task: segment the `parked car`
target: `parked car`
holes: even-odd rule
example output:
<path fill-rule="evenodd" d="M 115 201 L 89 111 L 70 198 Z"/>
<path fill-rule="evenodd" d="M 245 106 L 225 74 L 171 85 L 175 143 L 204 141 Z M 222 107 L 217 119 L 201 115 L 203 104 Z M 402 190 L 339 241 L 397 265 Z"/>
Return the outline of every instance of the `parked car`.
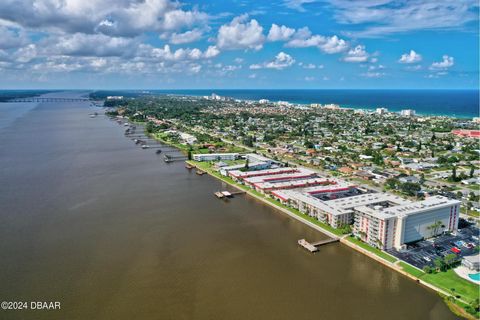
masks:
<path fill-rule="evenodd" d="M 461 250 L 459 249 L 460 248 L 455 247 L 451 248 L 451 251 L 457 254 L 461 253 Z"/>

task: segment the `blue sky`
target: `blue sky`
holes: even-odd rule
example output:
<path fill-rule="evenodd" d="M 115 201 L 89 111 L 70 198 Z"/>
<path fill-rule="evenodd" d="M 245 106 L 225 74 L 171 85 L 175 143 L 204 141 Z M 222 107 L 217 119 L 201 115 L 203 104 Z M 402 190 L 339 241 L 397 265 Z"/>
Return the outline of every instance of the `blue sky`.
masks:
<path fill-rule="evenodd" d="M 316 0 L 253 1 L 247 0 L 225 1 L 117 0 L 3 0 L 0 4 L 0 88 L 121 88 L 144 89 L 193 88 L 479 88 L 479 61 L 478 2 L 474 0 L 447 1 L 443 0 Z"/>

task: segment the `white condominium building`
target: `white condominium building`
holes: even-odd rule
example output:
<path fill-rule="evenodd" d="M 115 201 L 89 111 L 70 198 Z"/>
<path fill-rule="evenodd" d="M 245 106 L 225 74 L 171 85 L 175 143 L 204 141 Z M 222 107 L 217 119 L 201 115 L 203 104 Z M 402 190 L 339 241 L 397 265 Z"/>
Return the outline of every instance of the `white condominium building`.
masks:
<path fill-rule="evenodd" d="M 458 225 L 460 205 L 461 201 L 453 200 L 439 196 L 434 196 L 422 201 L 403 204 L 397 204 L 388 201 L 383 203 L 359 206 L 354 208 L 354 234 L 358 236 L 364 241 L 382 249 L 388 249 L 392 248 L 401 249 L 408 243 L 435 236 L 445 231 L 456 232 Z"/>
<path fill-rule="evenodd" d="M 239 153 L 212 153 L 210 154 L 193 154 L 192 156 L 194 161 L 218 161 L 223 160 L 221 161 L 228 160 L 235 160 L 239 157 Z"/>
<path fill-rule="evenodd" d="M 401 110 L 401 114 L 402 116 L 406 116 L 410 117 L 411 116 L 415 116 L 416 113 L 415 110 L 409 109 L 404 109 L 406 110 Z"/>

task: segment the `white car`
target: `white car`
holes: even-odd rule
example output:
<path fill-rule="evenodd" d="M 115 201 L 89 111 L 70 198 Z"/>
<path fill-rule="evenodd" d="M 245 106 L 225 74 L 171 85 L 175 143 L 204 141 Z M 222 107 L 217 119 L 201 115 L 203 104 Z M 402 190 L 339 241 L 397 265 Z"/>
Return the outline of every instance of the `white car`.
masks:
<path fill-rule="evenodd" d="M 422 258 L 428 262 L 431 262 L 431 259 L 429 257 L 426 256 Z"/>

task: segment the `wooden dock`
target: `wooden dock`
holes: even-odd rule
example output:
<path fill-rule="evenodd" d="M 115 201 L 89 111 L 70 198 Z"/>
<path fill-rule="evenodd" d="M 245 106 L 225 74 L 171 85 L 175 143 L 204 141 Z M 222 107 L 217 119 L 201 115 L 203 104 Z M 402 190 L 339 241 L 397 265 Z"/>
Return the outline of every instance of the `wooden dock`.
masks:
<path fill-rule="evenodd" d="M 313 253 L 318 251 L 320 246 L 336 242 L 339 242 L 340 239 L 338 238 L 327 238 L 329 239 L 321 240 L 316 242 L 310 243 L 304 239 L 302 239 L 298 240 L 298 244 L 310 252 Z"/>
<path fill-rule="evenodd" d="M 232 192 L 229 193 L 233 196 L 234 195 L 246 194 L 245 193 L 247 192 L 245 191 L 234 191 Z"/>
<path fill-rule="evenodd" d="M 213 194 L 218 198 L 220 199 L 225 198 L 230 198 L 234 196 L 235 195 L 243 194 L 246 192 L 244 191 L 238 191 L 234 192 L 226 191 L 218 191 Z"/>
<path fill-rule="evenodd" d="M 317 247 L 328 244 L 336 242 L 339 242 L 340 239 L 338 238 L 329 238 L 327 239 L 311 243 L 313 246 Z"/>
<path fill-rule="evenodd" d="M 311 244 L 304 239 L 300 239 L 299 241 L 298 239 L 298 244 L 310 252 L 313 253 L 319 250 L 318 249 L 316 246 L 315 246 Z"/>

